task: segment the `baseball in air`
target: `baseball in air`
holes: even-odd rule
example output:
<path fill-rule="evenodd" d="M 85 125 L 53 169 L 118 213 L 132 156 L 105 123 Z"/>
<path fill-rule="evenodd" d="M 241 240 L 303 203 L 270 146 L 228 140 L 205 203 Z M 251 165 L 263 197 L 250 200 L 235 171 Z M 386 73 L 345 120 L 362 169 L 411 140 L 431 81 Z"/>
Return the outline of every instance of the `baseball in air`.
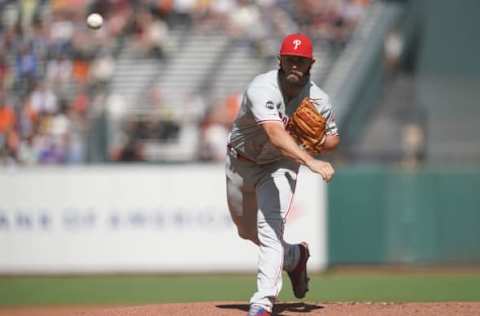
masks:
<path fill-rule="evenodd" d="M 87 20 L 87 25 L 92 29 L 100 29 L 103 24 L 103 18 L 100 14 L 96 13 L 92 13 L 88 15 Z"/>

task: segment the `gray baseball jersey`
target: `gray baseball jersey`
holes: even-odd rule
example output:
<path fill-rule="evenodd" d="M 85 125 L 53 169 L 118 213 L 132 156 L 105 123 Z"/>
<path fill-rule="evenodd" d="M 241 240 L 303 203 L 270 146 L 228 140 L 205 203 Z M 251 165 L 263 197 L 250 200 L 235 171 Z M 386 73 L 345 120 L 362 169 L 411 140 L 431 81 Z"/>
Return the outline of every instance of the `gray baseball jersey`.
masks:
<path fill-rule="evenodd" d="M 261 125 L 263 122 L 274 121 L 278 121 L 286 125 L 290 116 L 296 109 L 300 103 L 306 96 L 313 100 L 319 111 L 327 120 L 326 131 L 326 135 L 334 135 L 338 134 L 334 113 L 327 94 L 311 81 L 307 84 L 297 97 L 286 103 L 281 92 L 278 80 L 278 70 L 273 70 L 266 73 L 258 75 L 249 85 L 243 95 L 241 106 L 229 137 L 229 143 L 238 153 L 259 164 L 270 163 L 284 158 L 278 150 L 269 142 L 266 134 Z"/>

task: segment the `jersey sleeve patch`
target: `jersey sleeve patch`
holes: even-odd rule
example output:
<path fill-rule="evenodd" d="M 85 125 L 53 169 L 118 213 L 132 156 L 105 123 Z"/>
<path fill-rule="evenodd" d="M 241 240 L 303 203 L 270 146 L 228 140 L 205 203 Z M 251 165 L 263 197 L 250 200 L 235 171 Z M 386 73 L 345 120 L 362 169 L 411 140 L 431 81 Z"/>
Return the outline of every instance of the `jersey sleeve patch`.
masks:
<path fill-rule="evenodd" d="M 281 120 L 278 108 L 274 105 L 279 102 L 275 98 L 275 92 L 267 88 L 255 87 L 247 90 L 248 103 L 247 104 L 249 109 L 252 113 L 254 117 L 256 122 L 259 122 L 269 120 Z"/>

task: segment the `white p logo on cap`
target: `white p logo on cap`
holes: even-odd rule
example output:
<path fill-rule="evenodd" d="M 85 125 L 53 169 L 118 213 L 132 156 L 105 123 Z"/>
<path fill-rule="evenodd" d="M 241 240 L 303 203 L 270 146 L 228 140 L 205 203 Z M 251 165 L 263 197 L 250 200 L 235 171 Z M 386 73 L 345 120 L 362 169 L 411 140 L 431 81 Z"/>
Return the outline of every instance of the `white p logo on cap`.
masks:
<path fill-rule="evenodd" d="M 293 42 L 294 48 L 295 50 L 298 49 L 298 48 L 301 44 L 302 43 L 301 40 L 297 39 L 296 38 Z"/>

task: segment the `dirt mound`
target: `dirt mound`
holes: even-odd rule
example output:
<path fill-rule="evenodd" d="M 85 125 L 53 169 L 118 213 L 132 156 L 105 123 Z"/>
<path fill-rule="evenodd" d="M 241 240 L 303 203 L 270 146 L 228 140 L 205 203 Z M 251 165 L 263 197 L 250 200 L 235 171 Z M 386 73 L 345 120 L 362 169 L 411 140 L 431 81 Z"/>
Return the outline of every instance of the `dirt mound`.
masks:
<path fill-rule="evenodd" d="M 297 315 L 346 316 L 381 316 L 385 315 L 394 316 L 445 316 L 450 315 L 463 316 L 480 316 L 480 302 L 449 302 L 427 303 L 327 303 L 300 303 L 280 303 L 276 305 L 274 315 L 283 316 Z M 168 316 L 183 315 L 235 316 L 246 315 L 248 308 L 247 304 L 235 302 L 201 302 L 197 303 L 162 304 L 137 306 L 95 307 L 76 306 L 68 307 L 32 307 L 0 308 L 0 316 L 158 316 L 163 315 Z"/>

